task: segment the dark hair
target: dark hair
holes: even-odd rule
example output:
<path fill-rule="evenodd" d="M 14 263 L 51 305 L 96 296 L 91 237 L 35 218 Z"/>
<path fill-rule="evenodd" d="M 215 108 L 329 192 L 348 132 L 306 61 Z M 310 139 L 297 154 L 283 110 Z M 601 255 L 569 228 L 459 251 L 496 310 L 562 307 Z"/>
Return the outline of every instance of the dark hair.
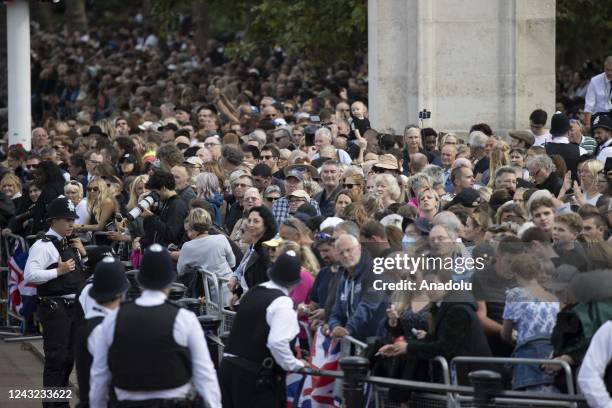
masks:
<path fill-rule="evenodd" d="M 256 165 L 252 168 L 251 174 L 252 176 L 271 177 L 272 177 L 272 171 L 270 167 L 264 163 L 260 163 Z"/>
<path fill-rule="evenodd" d="M 499 242 L 497 250 L 497 254 L 503 253 L 508 254 L 516 255 L 524 253 L 523 241 L 515 236 L 504 236 Z"/>
<path fill-rule="evenodd" d="M 241 164 L 244 160 L 244 156 L 241 150 L 235 148 L 227 145 L 222 148 L 222 154 L 223 158 L 231 164 L 237 166 Z"/>
<path fill-rule="evenodd" d="M 387 239 L 387 236 L 385 228 L 379 221 L 370 220 L 363 224 L 360 229 L 360 235 L 366 238 L 372 238 L 374 235 L 384 240 Z"/>
<path fill-rule="evenodd" d="M 540 125 L 545 125 L 547 121 L 547 112 L 541 109 L 536 109 L 530 114 L 529 119 L 529 120 L 535 124 Z"/>
<path fill-rule="evenodd" d="M 184 161 L 184 157 L 181 151 L 173 144 L 166 144 L 158 148 L 156 152 L 156 157 L 160 160 L 164 160 L 168 162 L 171 168 L 175 166 L 182 163 Z"/>
<path fill-rule="evenodd" d="M 526 230 L 522 235 L 522 242 L 527 243 L 533 242 L 535 241 L 540 242 L 546 244 L 550 244 L 550 237 L 545 231 L 538 227 L 533 227 Z"/>
<path fill-rule="evenodd" d="M 430 128 L 425 128 L 421 129 L 421 137 L 423 141 L 424 141 L 427 136 L 432 136 L 432 135 L 437 137 L 437 133 L 433 128 L 429 127 Z"/>
<path fill-rule="evenodd" d="M 248 153 L 248 152 L 252 153 L 253 157 L 253 158 L 258 159 L 260 158 L 260 152 L 258 148 L 252 145 L 247 144 L 243 144 L 241 147 L 243 153 Z"/>
<path fill-rule="evenodd" d="M 272 156 L 277 158 L 280 157 L 280 152 L 278 148 L 275 145 L 271 144 L 267 144 L 263 146 L 261 150 L 262 152 L 265 150 L 270 151 L 272 154 Z"/>
<path fill-rule="evenodd" d="M 58 165 L 52 162 L 48 161 L 42 161 L 38 166 L 36 170 L 37 176 L 36 180 L 37 184 L 42 186 L 47 183 L 55 183 L 60 182 L 63 184 L 65 181 L 62 170 Z"/>
<path fill-rule="evenodd" d="M 474 131 L 480 131 L 486 135 L 488 136 L 492 136 L 493 132 L 491 128 L 488 124 L 484 123 L 477 123 L 479 124 L 474 124 L 471 128 L 469 133 L 473 132 Z"/>
<path fill-rule="evenodd" d="M 145 186 L 148 190 L 159 189 L 164 187 L 170 190 L 174 190 L 176 187 L 175 181 L 172 173 L 162 170 L 156 170 L 150 177 Z"/>
<path fill-rule="evenodd" d="M 268 208 L 264 206 L 258 206 L 253 208 L 249 211 L 249 215 L 254 212 L 256 212 L 260 215 L 263 220 L 265 229 L 264 233 L 262 237 L 256 244 L 256 246 L 260 246 L 262 242 L 267 241 L 271 239 L 276 235 L 278 231 L 278 227 L 275 220 L 274 216 Z"/>
<path fill-rule="evenodd" d="M 75 167 L 77 167 L 81 169 L 79 175 L 85 175 L 86 173 L 86 163 L 84 158 L 82 155 L 74 154 L 75 155 L 71 155 L 69 160 L 71 165 Z"/>
<path fill-rule="evenodd" d="M 136 156 L 135 147 L 133 140 L 128 137 L 122 136 L 118 137 L 117 137 L 114 141 L 120 149 L 124 151 L 124 154 L 127 153 L 131 154 Z"/>

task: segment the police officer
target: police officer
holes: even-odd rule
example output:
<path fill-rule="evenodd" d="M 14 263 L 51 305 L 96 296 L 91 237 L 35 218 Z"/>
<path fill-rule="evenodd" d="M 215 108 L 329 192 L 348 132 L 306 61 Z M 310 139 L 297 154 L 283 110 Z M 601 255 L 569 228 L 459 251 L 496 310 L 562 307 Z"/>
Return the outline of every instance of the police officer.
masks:
<path fill-rule="evenodd" d="M 137 278 L 139 284 L 143 289 L 142 295 L 133 302 L 123 304 L 116 312 L 110 313 L 96 331 L 100 335 L 95 339 L 94 359 L 91 371 L 90 388 L 90 407 L 106 407 L 109 384 L 112 380 L 117 399 L 117 406 L 134 408 L 187 407 L 196 406 L 191 396 L 192 386 L 211 408 L 221 408 L 221 397 L 216 373 L 210 357 L 202 328 L 195 314 L 167 301 L 170 287 L 176 276 L 169 252 L 159 244 L 154 244 L 145 250 Z"/>
<path fill-rule="evenodd" d="M 73 341 L 74 329 L 73 314 L 76 295 L 82 284 L 82 257 L 86 256 L 85 248 L 78 238 L 67 239 L 72 236 L 76 217 L 74 205 L 66 197 L 58 197 L 49 203 L 47 210 L 47 219 L 51 226 L 44 237 L 34 243 L 30 250 L 24 273 L 26 281 L 37 284 L 38 304 L 37 314 L 43 330 L 43 344 L 45 356 L 43 379 L 43 387 L 67 387 L 73 364 Z M 42 403 L 46 407 L 69 406 L 67 402 L 63 403 Z"/>
<path fill-rule="evenodd" d="M 111 256 L 106 256 L 96 266 L 93 278 L 93 282 L 86 285 L 81 293 L 79 300 L 85 312 L 85 320 L 77 326 L 75 342 L 75 362 L 79 387 L 79 397 L 80 401 L 78 407 L 84 408 L 89 406 L 89 388 L 90 372 L 96 340 L 100 335 L 96 333 L 101 329 L 100 324 L 106 316 L 119 307 L 129 286 L 129 282 L 125 274 L 125 268 L 123 264 Z"/>
<path fill-rule="evenodd" d="M 290 250 L 280 255 L 269 271 L 270 280 L 249 290 L 242 299 L 240 308 L 236 315 L 219 372 L 224 407 L 229 408 L 253 407 L 260 408 L 284 407 L 286 403 L 285 372 L 300 369 L 308 364 L 304 361 L 297 359 L 291 351 L 290 342 L 299 334 L 299 326 L 296 313 L 293 307 L 293 302 L 288 296 L 291 289 L 300 282 L 301 263 L 295 252 Z"/>

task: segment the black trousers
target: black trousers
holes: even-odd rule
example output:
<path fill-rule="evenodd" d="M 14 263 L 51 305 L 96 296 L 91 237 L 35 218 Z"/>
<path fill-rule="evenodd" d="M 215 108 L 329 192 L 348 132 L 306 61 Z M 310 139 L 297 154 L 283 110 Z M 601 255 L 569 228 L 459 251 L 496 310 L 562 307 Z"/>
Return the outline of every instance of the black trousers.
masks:
<path fill-rule="evenodd" d="M 74 365 L 73 346 L 75 325 L 73 317 L 74 307 L 74 303 L 69 304 L 59 299 L 54 307 L 46 302 L 39 304 L 37 312 L 43 331 L 43 347 L 45 356 L 43 378 L 43 387 L 67 387 L 69 384 L 69 377 Z M 43 407 L 69 407 L 69 402 L 43 402 Z"/>
<path fill-rule="evenodd" d="M 284 376 L 280 377 L 270 386 L 263 389 L 257 386 L 258 374 L 229 362 L 226 357 L 221 362 L 219 370 L 219 380 L 222 397 L 222 404 L 224 408 L 286 408 L 286 385 Z"/>

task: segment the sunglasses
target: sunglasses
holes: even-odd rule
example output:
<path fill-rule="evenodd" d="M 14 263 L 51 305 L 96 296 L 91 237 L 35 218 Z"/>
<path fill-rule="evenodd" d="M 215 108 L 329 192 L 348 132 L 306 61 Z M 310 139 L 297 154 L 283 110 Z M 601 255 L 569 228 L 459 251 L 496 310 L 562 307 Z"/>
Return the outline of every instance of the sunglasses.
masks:
<path fill-rule="evenodd" d="M 241 183 L 237 183 L 233 185 L 234 188 L 239 187 L 243 188 L 250 187 L 252 186 L 245 184 Z"/>
<path fill-rule="evenodd" d="M 97 187 L 88 187 L 87 190 L 89 192 L 99 192 L 99 188 Z"/>
<path fill-rule="evenodd" d="M 335 240 L 333 236 L 327 233 L 322 232 L 315 234 L 315 241 L 320 243 L 323 242 L 334 242 Z"/>
<path fill-rule="evenodd" d="M 38 168 L 39 165 L 37 164 L 30 164 L 26 165 L 26 168 L 29 169 L 34 169 Z"/>
<path fill-rule="evenodd" d="M 355 187 L 361 187 L 361 185 L 359 184 L 344 184 L 344 188 L 349 189 L 351 189 Z"/>
<path fill-rule="evenodd" d="M 266 200 L 269 202 L 273 202 L 280 198 L 281 197 L 265 197 L 265 201 Z"/>

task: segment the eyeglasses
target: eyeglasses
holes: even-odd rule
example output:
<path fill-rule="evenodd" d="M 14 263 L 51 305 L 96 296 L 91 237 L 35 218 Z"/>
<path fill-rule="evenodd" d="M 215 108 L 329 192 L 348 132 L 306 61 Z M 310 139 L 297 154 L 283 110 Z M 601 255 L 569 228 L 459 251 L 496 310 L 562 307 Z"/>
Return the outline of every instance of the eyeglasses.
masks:
<path fill-rule="evenodd" d="M 265 200 L 269 202 L 273 202 L 280 198 L 281 197 L 265 197 Z"/>
<path fill-rule="evenodd" d="M 80 186 L 80 183 L 78 181 L 70 180 L 65 183 L 65 185 L 69 185 Z"/>
<path fill-rule="evenodd" d="M 345 183 L 344 186 L 344 188 L 349 189 L 351 189 L 355 187 L 361 187 L 361 185 L 359 184 L 351 184 Z"/>
<path fill-rule="evenodd" d="M 99 188 L 97 187 L 88 187 L 87 190 L 89 192 L 99 192 Z"/>
<path fill-rule="evenodd" d="M 204 146 L 207 148 L 214 146 L 218 146 L 222 144 L 219 143 L 204 143 Z"/>
<path fill-rule="evenodd" d="M 247 201 L 257 201 L 258 197 L 245 197 L 244 200 Z"/>
<path fill-rule="evenodd" d="M 252 186 L 242 183 L 237 183 L 233 185 L 234 188 L 238 187 L 243 188 L 250 187 Z"/>
<path fill-rule="evenodd" d="M 39 165 L 37 164 L 26 164 L 26 168 L 29 169 L 34 169 L 38 168 Z"/>

